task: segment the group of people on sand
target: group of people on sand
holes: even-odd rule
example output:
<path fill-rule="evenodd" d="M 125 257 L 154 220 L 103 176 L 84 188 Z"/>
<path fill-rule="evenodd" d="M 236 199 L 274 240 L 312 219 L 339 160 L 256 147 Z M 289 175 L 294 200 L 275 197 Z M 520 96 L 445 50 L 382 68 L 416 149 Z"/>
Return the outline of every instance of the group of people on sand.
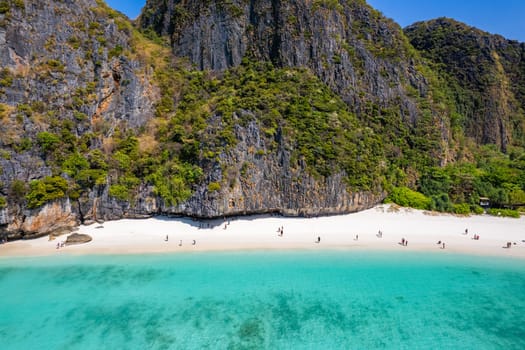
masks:
<path fill-rule="evenodd" d="M 479 235 L 475 234 L 474 234 L 472 238 L 474 240 L 479 240 Z M 463 234 L 466 235 L 468 235 L 468 228 L 466 228 Z"/>
<path fill-rule="evenodd" d="M 284 233 L 284 226 L 280 226 L 277 230 L 278 236 L 283 237 Z M 408 246 L 408 240 L 403 237 L 399 243 L 400 245 L 404 246 Z M 439 240 L 436 244 L 440 246 L 441 249 L 445 249 L 446 245 L 444 241 Z M 65 242 L 56 242 L 56 249 L 65 247 Z M 383 233 L 380 229 L 376 235 L 377 238 L 383 238 Z M 474 234 L 472 238 L 474 240 L 479 240 L 480 238 L 479 234 Z M 322 237 L 318 236 L 314 241 L 314 243 L 320 243 Z M 229 219 L 224 225 L 224 229 L 227 229 L 230 223 Z M 504 248 L 509 248 L 512 246 L 512 242 L 508 242 Z M 356 234 L 354 240 L 354 241 L 358 241 L 360 235 Z M 164 241 L 168 242 L 170 237 L 166 234 Z M 195 246 L 197 241 L 193 238 L 191 245 Z M 464 235 L 468 235 L 468 228 L 466 228 L 463 233 Z M 179 239 L 179 246 L 183 246 L 183 241 Z M 0 243 L 6 242 L 5 238 L 0 239 Z M 200 229 L 203 226 L 199 226 Z M 522 241 L 525 243 L 525 240 Z"/>
<path fill-rule="evenodd" d="M 439 240 L 436 244 L 439 245 L 441 249 L 445 249 L 446 245 L 444 241 Z M 479 235 L 475 234 L 474 234 L 472 239 L 475 240 L 479 240 Z M 464 235 L 468 235 L 468 228 L 466 228 L 463 233 Z"/>
<path fill-rule="evenodd" d="M 479 235 L 475 234 L 474 234 L 472 238 L 474 240 L 479 240 Z M 468 228 L 466 228 L 464 232 L 464 235 L 468 235 Z"/>
<path fill-rule="evenodd" d="M 169 238 L 167 234 L 164 240 L 167 242 L 168 242 Z M 196 245 L 196 240 L 194 240 L 196 239 L 192 240 L 192 245 Z M 184 241 L 180 240 L 179 241 L 179 246 L 182 246 L 182 242 Z"/>

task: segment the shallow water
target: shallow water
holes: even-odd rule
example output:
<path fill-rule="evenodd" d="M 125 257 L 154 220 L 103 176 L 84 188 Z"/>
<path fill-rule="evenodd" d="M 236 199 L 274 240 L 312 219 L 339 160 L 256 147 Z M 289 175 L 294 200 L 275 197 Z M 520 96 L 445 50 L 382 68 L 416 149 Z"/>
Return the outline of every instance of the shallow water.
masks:
<path fill-rule="evenodd" d="M 525 261 L 465 256 L 421 253 L 359 253 L 339 251 L 312 252 L 244 252 L 127 256 L 82 256 L 11 259 L 0 259 L 0 342 L 2 349 L 344 349 L 388 348 L 393 349 L 525 349 Z"/>

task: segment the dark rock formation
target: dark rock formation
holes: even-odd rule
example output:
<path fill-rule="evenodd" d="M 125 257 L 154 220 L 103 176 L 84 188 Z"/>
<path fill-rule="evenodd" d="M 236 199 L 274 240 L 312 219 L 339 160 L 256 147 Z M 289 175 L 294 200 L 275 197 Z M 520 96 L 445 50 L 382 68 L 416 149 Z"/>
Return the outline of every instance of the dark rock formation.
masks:
<path fill-rule="evenodd" d="M 74 234 L 69 235 L 66 240 L 65 242 L 66 246 L 69 245 L 74 245 L 87 243 L 91 241 L 92 241 L 92 237 L 86 234 L 72 233 Z"/>
<path fill-rule="evenodd" d="M 71 206 L 69 198 L 48 203 L 37 209 L 24 209 L 14 206 L 0 212 L 6 214 L 0 216 L 0 237 L 4 237 L 9 240 L 37 238 L 60 231 L 69 230 L 78 225 L 78 219 Z"/>

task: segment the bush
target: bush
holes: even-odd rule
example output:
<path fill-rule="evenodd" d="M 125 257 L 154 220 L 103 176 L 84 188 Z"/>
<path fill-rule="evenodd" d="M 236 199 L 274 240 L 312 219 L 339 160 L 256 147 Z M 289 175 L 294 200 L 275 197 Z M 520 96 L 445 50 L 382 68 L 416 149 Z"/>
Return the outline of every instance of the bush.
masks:
<path fill-rule="evenodd" d="M 5 1 L 0 1 L 0 14 L 5 14 L 9 12 L 10 11 L 10 7 L 8 2 L 4 0 Z"/>
<path fill-rule="evenodd" d="M 130 194 L 128 189 L 125 185 L 115 184 L 110 186 L 109 190 L 109 194 L 110 196 L 122 201 L 128 201 L 130 197 Z"/>
<path fill-rule="evenodd" d="M 21 9 L 25 9 L 25 4 L 23 0 L 14 0 L 14 5 L 19 8 Z"/>
<path fill-rule="evenodd" d="M 485 211 L 481 206 L 477 205 L 471 205 L 471 206 L 470 210 L 475 214 L 480 215 L 484 213 Z"/>
<path fill-rule="evenodd" d="M 467 215 L 470 214 L 470 207 L 469 205 L 465 203 L 460 203 L 462 204 L 454 204 L 453 206 L 453 210 L 455 214 L 463 215 Z"/>
<path fill-rule="evenodd" d="M 25 182 L 21 180 L 13 180 L 13 181 L 10 186 L 9 192 L 9 196 L 13 198 L 18 199 L 25 197 L 27 193 L 27 187 Z"/>
<path fill-rule="evenodd" d="M 395 187 L 386 199 L 385 202 L 392 202 L 405 207 L 410 207 L 418 209 L 428 209 L 431 202 L 429 198 L 418 192 L 412 190 L 406 187 Z"/>
<path fill-rule="evenodd" d="M 7 206 L 7 202 L 5 197 L 1 196 L 0 197 L 0 209 L 3 208 L 5 208 Z"/>
<path fill-rule="evenodd" d="M 450 200 L 449 195 L 445 193 L 441 193 L 443 194 L 432 196 L 430 199 L 430 204 L 429 209 L 442 212 L 452 212 L 454 211 L 454 207 Z"/>
<path fill-rule="evenodd" d="M 78 153 L 74 153 L 69 156 L 62 164 L 62 170 L 70 176 L 76 179 L 78 174 L 83 170 L 89 169 L 90 165 L 87 159 Z"/>
<path fill-rule="evenodd" d="M 26 196 L 27 204 L 28 208 L 33 209 L 41 206 L 50 201 L 60 198 L 65 197 L 68 186 L 67 181 L 63 178 L 58 176 L 52 177 L 48 176 L 41 180 L 35 180 L 30 183 L 30 187 L 29 192 Z"/>
<path fill-rule="evenodd" d="M 86 189 L 91 188 L 96 185 L 102 185 L 106 184 L 107 172 L 103 170 L 97 169 L 84 169 L 86 170 L 81 170 L 75 175 L 75 180 L 81 188 Z"/>
<path fill-rule="evenodd" d="M 215 182 L 210 182 L 208 186 L 208 190 L 210 193 L 219 191 L 221 189 L 221 185 L 219 183 Z"/>
<path fill-rule="evenodd" d="M 50 59 L 47 61 L 47 65 L 48 67 L 51 71 L 62 72 L 63 72 L 65 68 L 64 64 L 60 61 L 55 59 Z"/>
<path fill-rule="evenodd" d="M 505 217 L 520 218 L 520 213 L 516 210 L 509 209 L 505 209 L 491 208 L 492 209 L 488 209 L 487 212 L 489 215 Z"/>
<path fill-rule="evenodd" d="M 44 152 L 51 152 L 58 148 L 59 145 L 61 141 L 59 137 L 55 134 L 54 134 L 47 132 L 42 132 L 38 134 L 37 135 L 37 141 L 40 146 Z"/>
<path fill-rule="evenodd" d="M 73 114 L 74 118 L 78 121 L 80 122 L 85 121 L 89 118 L 88 117 L 85 113 L 78 111 L 74 111 Z"/>
<path fill-rule="evenodd" d="M 150 166 L 151 173 L 145 177 L 146 182 L 154 186 L 153 190 L 155 194 L 161 197 L 167 206 L 177 205 L 186 200 L 192 195 L 191 185 L 202 180 L 203 172 L 200 167 L 186 163 L 175 163 L 170 161 L 160 164 L 154 162 Z"/>

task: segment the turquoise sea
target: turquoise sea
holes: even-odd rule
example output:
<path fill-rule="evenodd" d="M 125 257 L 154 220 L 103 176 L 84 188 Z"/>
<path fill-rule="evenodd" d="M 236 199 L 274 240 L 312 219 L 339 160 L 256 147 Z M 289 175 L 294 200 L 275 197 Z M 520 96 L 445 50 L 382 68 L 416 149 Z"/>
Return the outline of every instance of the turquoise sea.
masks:
<path fill-rule="evenodd" d="M 71 256 L 0 259 L 0 349 L 6 349 L 404 349 L 525 349 L 525 260 L 438 254 L 335 251 L 261 252 L 194 253 L 165 255 L 101 256 Z"/>

